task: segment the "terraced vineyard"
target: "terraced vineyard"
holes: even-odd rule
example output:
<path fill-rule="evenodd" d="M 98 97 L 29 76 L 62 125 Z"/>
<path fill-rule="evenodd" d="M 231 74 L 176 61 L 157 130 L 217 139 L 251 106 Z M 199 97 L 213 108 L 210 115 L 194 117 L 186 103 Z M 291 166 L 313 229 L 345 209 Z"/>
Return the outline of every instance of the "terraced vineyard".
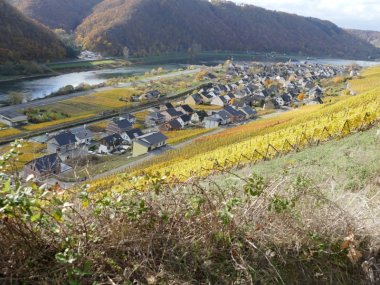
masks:
<path fill-rule="evenodd" d="M 362 94 L 328 105 L 315 106 L 293 111 L 276 118 L 253 123 L 243 127 L 232 129 L 220 134 L 203 139 L 184 149 L 170 153 L 157 159 L 138 166 L 128 171 L 129 175 L 111 177 L 107 179 L 96 181 L 91 185 L 93 189 L 102 189 L 119 186 L 123 188 L 137 187 L 143 189 L 149 184 L 158 182 L 185 181 L 193 177 L 209 175 L 220 168 L 231 168 L 239 165 L 266 160 L 322 142 L 333 139 L 338 139 L 353 133 L 367 128 L 380 119 L 380 85 L 377 81 L 380 77 L 380 67 L 366 71 L 364 79 L 358 79 L 351 82 L 352 86 Z"/>

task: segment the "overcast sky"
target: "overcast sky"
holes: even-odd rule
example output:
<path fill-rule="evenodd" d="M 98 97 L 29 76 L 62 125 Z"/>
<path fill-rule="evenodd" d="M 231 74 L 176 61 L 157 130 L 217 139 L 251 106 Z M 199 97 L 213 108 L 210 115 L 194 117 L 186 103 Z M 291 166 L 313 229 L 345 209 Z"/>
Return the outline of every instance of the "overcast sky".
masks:
<path fill-rule="evenodd" d="M 373 30 L 380 31 L 380 0 L 233 0 L 234 2 L 251 4 L 273 10 L 288 12 L 306 16 L 310 16 L 332 21 L 338 25 L 345 28 L 351 28 Z"/>

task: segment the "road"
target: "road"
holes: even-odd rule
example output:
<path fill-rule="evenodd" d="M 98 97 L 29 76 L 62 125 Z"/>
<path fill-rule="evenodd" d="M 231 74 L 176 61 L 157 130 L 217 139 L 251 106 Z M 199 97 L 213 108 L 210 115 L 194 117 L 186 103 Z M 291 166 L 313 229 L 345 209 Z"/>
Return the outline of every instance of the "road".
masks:
<path fill-rule="evenodd" d="M 199 67 L 198 69 L 173 72 L 167 74 L 155 76 L 140 80 L 137 81 L 120 84 L 116 86 L 110 87 L 104 87 L 86 91 L 52 97 L 31 101 L 21 104 L 9 106 L 4 107 L 0 108 L 0 112 L 5 111 L 17 111 L 30 108 L 42 107 L 48 105 L 49 105 L 63 101 L 73 98 L 92 94 L 96 92 L 111 90 L 115 88 L 126 88 L 131 86 L 135 84 L 141 84 L 157 80 L 164 78 L 170 78 L 179 76 L 184 75 L 188 75 L 193 74 L 199 72 Z"/>

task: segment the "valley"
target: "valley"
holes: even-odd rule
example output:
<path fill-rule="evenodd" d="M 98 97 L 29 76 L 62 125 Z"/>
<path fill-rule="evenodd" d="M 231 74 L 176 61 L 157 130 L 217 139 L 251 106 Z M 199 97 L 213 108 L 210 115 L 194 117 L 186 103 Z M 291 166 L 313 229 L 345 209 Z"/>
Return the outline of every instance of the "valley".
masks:
<path fill-rule="evenodd" d="M 380 32 L 376 32 L 380 4 L 375 1 L 338 1 L 331 3 L 304 1 L 250 1 L 182 0 L 0 0 L 0 284 L 140 285 L 181 284 L 380 284 Z"/>

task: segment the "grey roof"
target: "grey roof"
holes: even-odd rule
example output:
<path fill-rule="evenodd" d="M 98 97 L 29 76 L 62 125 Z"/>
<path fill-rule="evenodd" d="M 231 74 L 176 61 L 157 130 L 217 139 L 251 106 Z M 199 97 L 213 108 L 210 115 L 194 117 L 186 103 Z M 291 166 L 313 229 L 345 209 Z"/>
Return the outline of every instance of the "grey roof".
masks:
<path fill-rule="evenodd" d="M 125 131 L 129 129 L 133 126 L 130 122 L 130 121 L 126 119 L 121 119 L 123 120 L 114 121 L 114 122 L 117 126 L 119 128 L 122 130 L 126 130 Z"/>
<path fill-rule="evenodd" d="M 230 106 L 226 106 L 224 109 L 225 111 L 234 116 L 243 116 L 241 115 L 245 116 L 245 114 L 238 110 L 237 110 Z"/>
<path fill-rule="evenodd" d="M 248 106 L 246 106 L 242 108 L 242 111 L 249 115 L 253 115 L 257 114 L 257 111 Z"/>
<path fill-rule="evenodd" d="M 201 103 L 202 102 L 202 98 L 200 94 L 196 93 L 198 94 L 192 94 L 191 97 L 193 98 L 196 103 Z"/>
<path fill-rule="evenodd" d="M 7 111 L 0 111 L 0 115 L 4 117 L 9 119 L 13 119 L 17 118 L 22 117 L 26 119 L 27 119 L 27 116 L 24 115 L 16 111 L 9 110 Z"/>
<path fill-rule="evenodd" d="M 208 115 L 206 111 L 202 110 L 194 112 L 200 117 L 198 118 L 202 118 L 201 119 L 208 117 Z"/>
<path fill-rule="evenodd" d="M 166 109 L 172 109 L 175 107 L 171 104 L 173 103 L 165 103 L 164 105 Z"/>
<path fill-rule="evenodd" d="M 126 135 L 131 139 L 133 139 L 143 135 L 143 131 L 142 133 L 141 129 L 137 128 L 133 128 L 135 129 L 132 129 L 126 132 Z"/>
<path fill-rule="evenodd" d="M 223 120 L 228 120 L 230 118 L 230 114 L 226 111 L 224 110 L 222 110 L 217 113 Z"/>
<path fill-rule="evenodd" d="M 85 139 L 89 139 L 93 137 L 93 133 L 84 127 L 84 126 L 76 128 L 72 129 L 71 128 L 71 133 L 73 133 L 77 138 L 81 140 Z"/>
<path fill-rule="evenodd" d="M 194 110 L 188 105 L 186 104 L 179 107 L 181 108 L 187 113 L 194 113 Z"/>
<path fill-rule="evenodd" d="M 57 167 L 61 162 L 61 161 L 57 153 L 52 153 L 54 154 L 47 155 L 33 160 L 28 163 L 28 165 L 32 165 L 40 172 L 48 171 L 53 169 Z"/>
<path fill-rule="evenodd" d="M 138 141 L 142 141 L 151 145 L 154 145 L 158 143 L 166 141 L 168 138 L 160 132 L 157 132 L 148 134 L 145 135 L 140 137 Z"/>
<path fill-rule="evenodd" d="M 176 129 L 181 129 L 182 127 L 182 126 L 178 120 L 176 119 L 172 120 L 167 123 L 169 124 L 171 128 Z"/>
<path fill-rule="evenodd" d="M 191 116 L 186 114 L 183 115 L 179 117 L 185 122 L 187 122 L 191 121 Z"/>
<path fill-rule="evenodd" d="M 55 140 L 59 146 L 63 146 L 73 144 L 77 142 L 77 140 L 75 136 L 72 132 L 68 131 L 64 131 L 53 137 L 52 140 Z"/>
<path fill-rule="evenodd" d="M 170 116 L 174 117 L 178 117 L 184 114 L 182 113 L 184 112 L 177 111 L 177 110 L 173 108 L 170 108 L 164 111 L 167 112 Z"/>
<path fill-rule="evenodd" d="M 204 121 L 214 121 L 219 122 L 220 120 L 221 119 L 211 116 L 206 118 L 205 117 Z"/>
<path fill-rule="evenodd" d="M 114 134 L 107 136 L 102 139 L 102 144 L 109 145 L 118 145 L 122 144 L 123 139 L 122 138 L 119 134 Z"/>
<path fill-rule="evenodd" d="M 287 94 L 284 94 L 280 97 L 286 102 L 291 102 L 292 101 L 292 97 L 291 96 Z"/>

